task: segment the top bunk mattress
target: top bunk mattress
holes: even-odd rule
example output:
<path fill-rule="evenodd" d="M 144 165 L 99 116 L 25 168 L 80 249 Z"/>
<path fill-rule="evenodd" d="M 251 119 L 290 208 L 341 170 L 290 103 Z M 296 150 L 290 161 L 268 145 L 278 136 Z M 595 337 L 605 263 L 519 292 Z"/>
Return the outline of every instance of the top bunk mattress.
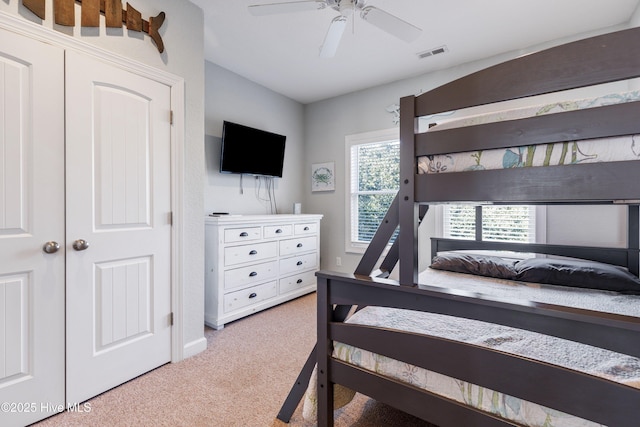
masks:
<path fill-rule="evenodd" d="M 514 147 L 418 157 L 418 174 L 502 169 L 539 166 L 558 166 L 570 164 L 639 160 L 640 156 L 640 141 L 636 142 L 638 134 L 618 137 L 603 138 L 519 147 Z M 443 121 L 430 128 L 428 132 L 436 132 L 459 127 L 472 126 L 577 110 L 632 102 L 640 100 L 640 90 L 579 100 L 558 102 L 481 114 Z"/>

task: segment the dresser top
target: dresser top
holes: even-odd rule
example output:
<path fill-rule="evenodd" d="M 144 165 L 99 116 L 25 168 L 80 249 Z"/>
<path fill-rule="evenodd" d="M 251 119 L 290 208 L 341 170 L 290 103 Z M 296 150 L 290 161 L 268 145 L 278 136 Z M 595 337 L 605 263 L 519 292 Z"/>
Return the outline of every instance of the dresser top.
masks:
<path fill-rule="evenodd" d="M 229 215 L 212 216 L 208 215 L 205 218 L 205 223 L 218 225 L 237 224 L 259 224 L 274 223 L 291 222 L 314 221 L 322 219 L 323 215 L 319 214 L 285 214 L 263 215 L 237 215 L 231 214 Z"/>

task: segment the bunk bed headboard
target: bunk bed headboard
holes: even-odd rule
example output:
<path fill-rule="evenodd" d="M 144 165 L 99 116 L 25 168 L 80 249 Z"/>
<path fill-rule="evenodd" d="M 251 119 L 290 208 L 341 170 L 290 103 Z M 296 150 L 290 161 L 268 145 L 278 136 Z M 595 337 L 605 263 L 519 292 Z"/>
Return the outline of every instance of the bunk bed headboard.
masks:
<path fill-rule="evenodd" d="M 489 67 L 451 82 L 415 97 L 415 117 L 456 110 L 468 107 L 503 101 L 633 78 L 640 76 L 640 28 L 633 28 L 564 44 Z"/>
<path fill-rule="evenodd" d="M 553 114 L 430 132 L 419 132 L 418 117 L 471 107 L 640 77 L 640 28 L 633 28 L 573 42 L 521 57 L 463 77 L 421 95 L 402 98 L 400 104 L 400 188 L 398 196 L 400 231 L 399 235 L 400 283 L 407 286 L 418 282 L 418 205 L 454 202 L 541 203 L 588 204 L 614 202 L 632 204 L 640 203 L 640 166 L 640 160 L 555 166 L 460 172 L 441 174 L 418 174 L 417 157 L 423 156 L 574 141 L 597 138 L 640 134 L 640 100 L 559 114 Z"/>

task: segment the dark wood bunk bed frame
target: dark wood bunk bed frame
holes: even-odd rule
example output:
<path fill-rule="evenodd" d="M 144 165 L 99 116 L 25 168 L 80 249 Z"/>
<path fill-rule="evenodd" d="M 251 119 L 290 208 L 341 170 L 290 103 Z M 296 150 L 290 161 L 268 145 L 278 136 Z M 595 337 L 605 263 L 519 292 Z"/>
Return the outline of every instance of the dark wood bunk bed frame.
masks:
<path fill-rule="evenodd" d="M 444 250 L 479 249 L 519 251 L 575 257 L 623 266 L 638 276 L 639 244 L 640 160 L 636 161 L 417 175 L 417 156 L 636 134 L 640 134 L 640 102 L 636 102 L 428 133 L 417 133 L 417 117 L 502 101 L 640 77 L 640 27 L 573 42 L 509 61 L 466 76 L 421 95 L 402 98 L 400 116 L 401 160 L 399 193 L 353 275 L 322 271 L 318 273 L 318 342 L 277 417 L 287 423 L 306 388 L 314 363 L 318 368 L 318 426 L 333 426 L 333 384 L 340 384 L 439 426 L 504 426 L 517 424 L 466 405 L 347 364 L 332 357 L 334 340 L 508 394 L 611 427 L 637 426 L 640 419 L 640 390 L 564 368 L 455 341 L 385 329 L 344 323 L 352 307 L 384 306 L 451 315 L 533 331 L 640 357 L 640 318 L 532 302 L 506 302 L 486 296 L 415 285 L 418 280 L 417 227 L 429 204 L 463 201 L 483 203 L 576 204 L 623 203 L 629 206 L 628 248 L 605 248 L 432 239 L 432 255 Z M 400 234 L 377 270 L 376 266 L 397 226 Z M 399 260 L 399 282 L 386 278 Z"/>

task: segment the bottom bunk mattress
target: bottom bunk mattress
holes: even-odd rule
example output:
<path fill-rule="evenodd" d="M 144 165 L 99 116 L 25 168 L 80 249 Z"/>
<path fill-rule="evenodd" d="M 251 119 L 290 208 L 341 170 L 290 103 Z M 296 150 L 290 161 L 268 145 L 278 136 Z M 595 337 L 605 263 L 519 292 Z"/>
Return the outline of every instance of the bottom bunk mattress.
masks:
<path fill-rule="evenodd" d="M 379 307 L 367 307 L 351 316 L 347 322 L 420 333 L 475 344 L 542 361 L 640 388 L 640 359 L 606 350 L 533 332 L 483 322 L 437 314 Z M 599 426 L 599 424 L 498 392 L 341 343 L 334 342 L 334 357 L 359 367 L 409 384 L 512 421 L 523 426 L 548 427 L 558 426 L 567 427 Z M 428 269 L 420 275 L 420 283 L 441 287 L 452 288 L 504 298 L 514 298 L 626 315 L 640 318 L 640 295 L 625 295 L 604 291 L 527 283 Z M 303 413 L 306 419 L 316 419 L 315 375 L 305 398 Z M 339 388 L 337 394 L 345 403 L 353 392 Z"/>

